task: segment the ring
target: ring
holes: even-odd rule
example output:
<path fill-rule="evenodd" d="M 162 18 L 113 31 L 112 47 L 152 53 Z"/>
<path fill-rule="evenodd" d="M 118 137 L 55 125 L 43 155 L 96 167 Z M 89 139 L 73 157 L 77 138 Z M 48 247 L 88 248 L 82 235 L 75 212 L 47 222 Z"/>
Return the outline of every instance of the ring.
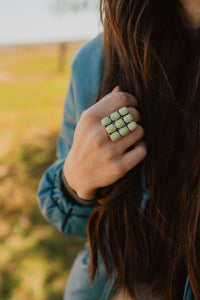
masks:
<path fill-rule="evenodd" d="M 112 141 L 115 141 L 122 137 L 127 135 L 130 132 L 136 129 L 137 128 L 137 124 L 138 123 L 134 122 L 132 115 L 129 112 L 127 107 L 123 107 L 118 110 L 105 117 L 101 120 L 101 124 L 105 127 L 107 133 Z"/>

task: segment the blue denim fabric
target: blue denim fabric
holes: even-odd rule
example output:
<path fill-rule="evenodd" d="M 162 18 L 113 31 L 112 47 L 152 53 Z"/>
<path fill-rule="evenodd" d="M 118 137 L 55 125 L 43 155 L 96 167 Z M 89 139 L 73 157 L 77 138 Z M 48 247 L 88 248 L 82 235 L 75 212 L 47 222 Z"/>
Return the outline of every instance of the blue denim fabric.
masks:
<path fill-rule="evenodd" d="M 64 115 L 58 140 L 57 147 L 57 161 L 46 170 L 40 182 L 38 193 L 39 208 L 46 219 L 53 227 L 66 234 L 87 237 L 86 228 L 88 219 L 93 209 L 92 207 L 84 207 L 74 202 L 64 193 L 62 184 L 61 173 L 65 159 L 72 145 L 74 132 L 76 125 L 79 120 L 82 111 L 94 104 L 103 75 L 104 63 L 103 34 L 97 37 L 85 45 L 73 58 L 71 65 L 71 79 L 64 107 Z M 66 300 L 108 300 L 115 292 L 115 275 L 110 282 L 106 274 L 101 260 L 99 258 L 99 276 L 96 276 L 94 283 L 90 287 L 89 280 L 88 262 L 89 254 L 88 242 L 84 249 L 80 252 L 75 261 L 66 287 L 64 298 Z M 144 169 L 143 168 L 142 176 L 143 190 L 142 209 L 144 212 L 146 203 L 149 197 L 149 192 L 145 183 Z M 189 283 L 187 278 L 183 300 L 195 300 Z"/>

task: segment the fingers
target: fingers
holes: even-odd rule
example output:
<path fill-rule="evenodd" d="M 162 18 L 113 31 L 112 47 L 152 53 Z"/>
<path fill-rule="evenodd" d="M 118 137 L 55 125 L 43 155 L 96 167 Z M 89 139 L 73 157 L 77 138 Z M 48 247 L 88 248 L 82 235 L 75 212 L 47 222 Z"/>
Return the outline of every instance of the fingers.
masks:
<path fill-rule="evenodd" d="M 120 139 L 115 142 L 116 144 L 116 146 L 120 153 L 124 153 L 126 149 L 138 142 L 144 137 L 144 128 L 143 130 L 142 126 L 138 125 L 136 129 L 133 131 L 129 133 L 125 136 L 120 138 Z"/>
<path fill-rule="evenodd" d="M 137 123 L 140 123 L 141 122 L 141 118 L 139 113 L 136 109 L 132 107 L 128 107 L 128 109 L 129 113 L 133 116 L 133 120 Z"/>
<path fill-rule="evenodd" d="M 93 113 L 95 113 L 95 116 L 100 119 L 107 116 L 115 111 L 116 111 L 122 107 L 126 106 L 127 107 L 136 107 L 137 105 L 137 99 L 132 95 L 127 93 L 121 92 L 113 92 L 108 94 L 98 102 L 90 108 L 90 112 Z"/>
<path fill-rule="evenodd" d="M 124 175 L 133 168 L 144 159 L 147 154 L 147 148 L 145 142 L 140 142 L 135 145 L 134 149 L 126 153 L 120 157 L 120 161 L 121 171 L 123 175 Z"/>

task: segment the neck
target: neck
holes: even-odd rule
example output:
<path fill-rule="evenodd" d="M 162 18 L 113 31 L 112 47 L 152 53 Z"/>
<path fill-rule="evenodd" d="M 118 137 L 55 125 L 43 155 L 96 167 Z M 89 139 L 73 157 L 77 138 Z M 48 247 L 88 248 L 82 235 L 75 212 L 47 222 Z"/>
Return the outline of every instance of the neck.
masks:
<path fill-rule="evenodd" d="M 198 0 L 179 0 L 181 3 L 185 12 L 185 18 L 184 22 L 186 27 L 191 27 L 196 28 L 200 27 L 200 1 Z"/>

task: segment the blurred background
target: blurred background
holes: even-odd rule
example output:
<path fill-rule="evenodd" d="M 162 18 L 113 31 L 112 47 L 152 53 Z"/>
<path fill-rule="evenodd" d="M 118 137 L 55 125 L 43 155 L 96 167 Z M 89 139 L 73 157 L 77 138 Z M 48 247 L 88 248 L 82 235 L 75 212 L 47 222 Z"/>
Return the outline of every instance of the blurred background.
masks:
<path fill-rule="evenodd" d="M 102 31 L 99 20 L 98 5 L 98 0 L 28 0 L 0 0 L 0 142 L 0 285 L 0 300 L 56 300 L 62 299 L 64 289 L 74 258 L 85 242 L 84 239 L 63 235 L 51 227 L 42 217 L 37 204 L 37 190 L 40 179 L 43 173 L 56 159 L 56 143 L 62 119 L 64 101 L 66 94 L 70 76 L 69 64 L 73 55 L 82 45 Z"/>

